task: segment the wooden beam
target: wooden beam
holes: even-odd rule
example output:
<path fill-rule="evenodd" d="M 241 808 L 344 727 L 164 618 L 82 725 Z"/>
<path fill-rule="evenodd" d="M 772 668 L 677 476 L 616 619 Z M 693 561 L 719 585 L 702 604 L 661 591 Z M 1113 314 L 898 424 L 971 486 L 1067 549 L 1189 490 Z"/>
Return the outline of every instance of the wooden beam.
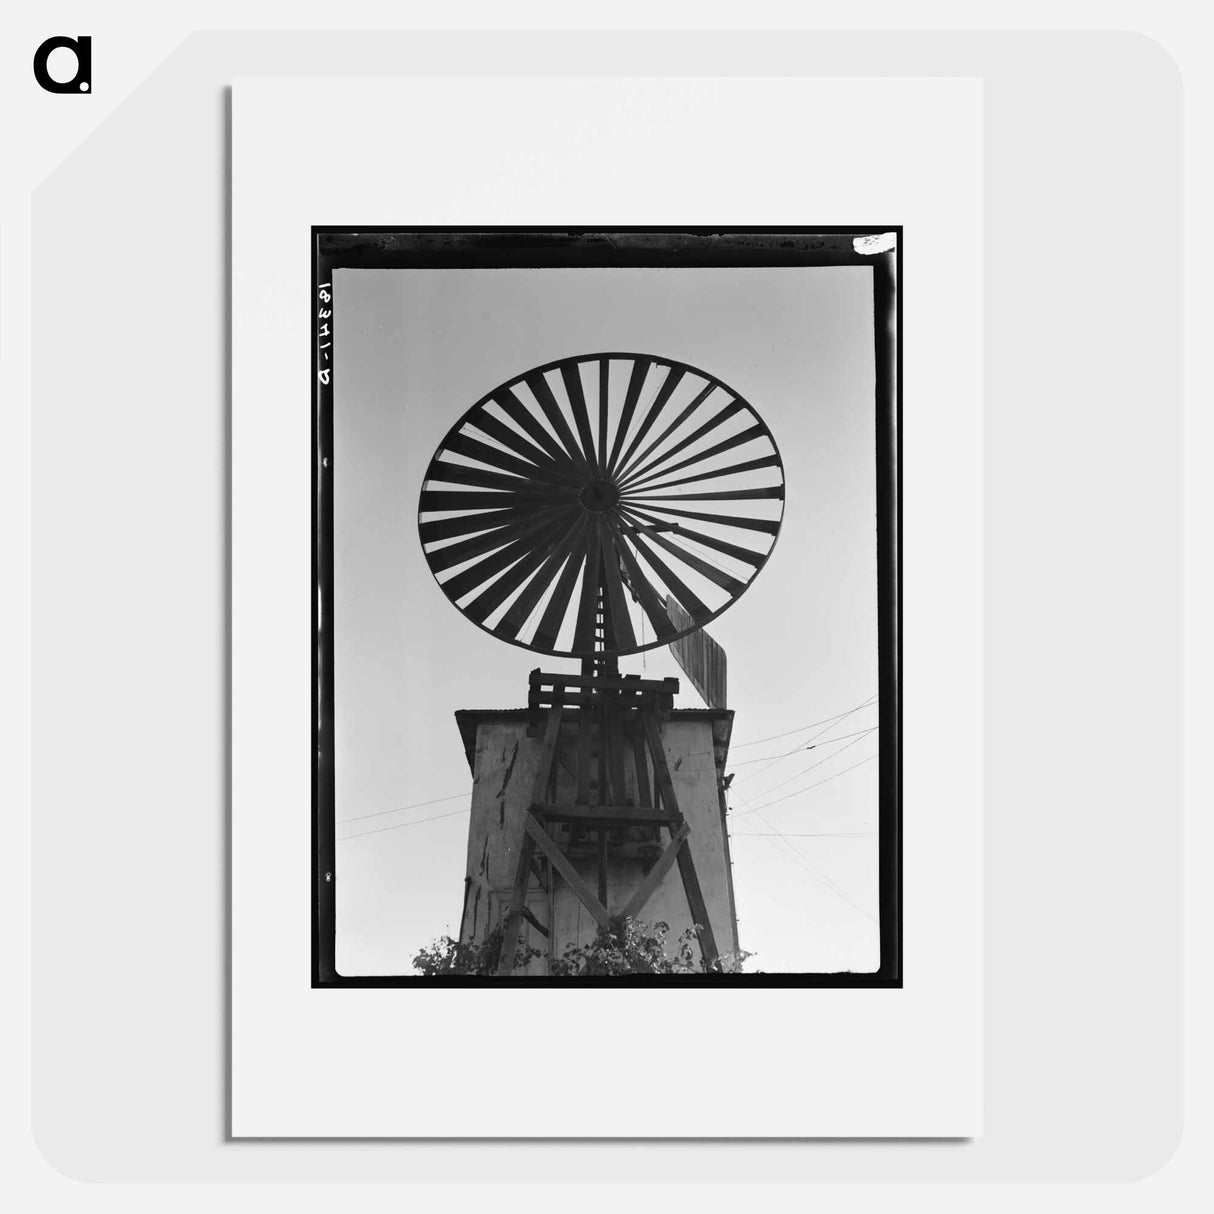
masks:
<path fill-rule="evenodd" d="M 530 811 L 539 817 L 556 821 L 585 823 L 591 825 L 603 822 L 615 824 L 658 825 L 681 822 L 682 818 L 676 811 L 628 806 L 600 805 L 564 805 L 537 803 L 530 806 Z"/>
<path fill-rule="evenodd" d="M 656 717 L 651 713 L 642 713 L 640 717 L 653 766 L 655 784 L 660 804 L 674 816 L 676 820 L 682 820 L 673 786 L 673 781 Z"/>
<path fill-rule="evenodd" d="M 636 890 L 621 913 L 623 918 L 635 918 L 659 885 L 675 861 L 690 832 L 690 826 L 685 821 L 675 831 L 669 844 Z"/>
<path fill-rule="evenodd" d="M 555 758 L 556 748 L 561 726 L 562 710 L 559 701 L 563 690 L 558 686 L 555 692 L 558 702 L 549 709 L 544 738 L 541 746 L 540 757 L 533 788 L 533 802 L 545 801 Z"/>
<path fill-rule="evenodd" d="M 609 760 L 608 764 L 611 788 L 611 799 L 615 805 L 625 805 L 628 801 L 625 776 L 625 747 L 620 713 L 607 707 L 604 712 Z"/>
<path fill-rule="evenodd" d="M 549 885 L 542 872 L 538 861 L 532 856 L 531 863 L 531 872 L 540 888 L 548 893 Z"/>
<path fill-rule="evenodd" d="M 589 912 L 602 927 L 609 928 L 611 920 L 608 912 L 535 817 L 529 813 L 525 816 L 524 823 L 527 834 L 545 853 L 553 865 Z"/>
<path fill-rule="evenodd" d="M 608 690 L 634 690 L 667 694 L 676 694 L 679 690 L 679 680 L 673 677 L 657 680 L 647 680 L 632 676 L 625 676 L 616 678 L 606 677 L 563 674 L 559 675 L 547 674 L 537 669 L 529 673 L 529 686 L 536 687 L 551 686 L 555 684 L 574 687 L 592 687 Z"/>
<path fill-rule="evenodd" d="M 634 731 L 632 735 L 637 788 L 638 792 L 638 804 L 642 807 L 652 807 L 653 803 L 652 790 L 652 782 L 646 756 L 644 737 L 640 731 Z"/>
<path fill-rule="evenodd" d="M 719 953 L 689 846 L 678 850 L 678 863 L 693 922 L 702 929 L 699 935 L 701 951 L 709 963 L 717 961 Z M 663 808 L 678 813 L 678 806 L 668 762 L 656 717 L 651 713 L 643 713 L 642 717 L 652 759 Z M 672 824 L 672 839 L 676 829 Z"/>
<path fill-rule="evenodd" d="M 677 858 L 686 896 L 693 918 L 693 922 L 702 929 L 699 933 L 699 941 L 702 953 L 706 961 L 710 964 L 718 960 L 719 952 L 689 846 L 683 846 L 678 851 Z"/>
<path fill-rule="evenodd" d="M 598 834 L 598 875 L 597 892 L 599 901 L 606 909 L 608 902 L 608 889 L 607 885 L 608 875 L 608 829 L 605 825 L 601 825 Z"/>
<path fill-rule="evenodd" d="M 617 706 L 623 711 L 651 706 L 647 696 L 640 694 L 631 696 L 622 692 L 599 693 L 587 690 L 565 692 L 559 697 L 556 693 L 542 689 L 529 692 L 528 709 L 552 707 L 559 702 L 565 708 L 594 707 L 601 705 Z"/>
<path fill-rule="evenodd" d="M 588 804 L 590 800 L 590 786 L 594 774 L 591 769 L 592 765 L 592 746 L 594 727 L 594 715 L 592 710 L 584 708 L 579 712 L 578 725 L 578 743 L 576 757 L 576 786 L 575 801 L 580 804 Z"/>
<path fill-rule="evenodd" d="M 497 971 L 498 976 L 507 976 L 513 972 L 519 934 L 526 897 L 534 846 L 532 838 L 525 832 L 520 844 L 519 854 L 508 912 L 504 923 L 501 949 Z"/>

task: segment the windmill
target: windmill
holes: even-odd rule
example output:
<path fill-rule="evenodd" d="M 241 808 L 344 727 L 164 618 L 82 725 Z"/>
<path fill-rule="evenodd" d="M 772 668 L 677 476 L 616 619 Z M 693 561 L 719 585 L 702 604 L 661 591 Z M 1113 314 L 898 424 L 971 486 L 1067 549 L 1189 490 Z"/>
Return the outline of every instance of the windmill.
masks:
<path fill-rule="evenodd" d="M 531 671 L 527 709 L 456 713 L 475 781 L 460 939 L 479 940 L 500 924 L 504 933 L 499 973 L 510 974 L 520 932 L 550 956 L 615 918 L 653 914 L 696 926 L 703 959 L 716 961 L 722 934 L 738 947 L 724 818 L 723 771 L 733 713 L 673 708 L 679 680 L 621 675 L 618 659 L 692 636 L 739 599 L 768 560 L 780 530 L 784 499 L 783 464 L 770 431 L 749 402 L 714 375 L 677 360 L 639 353 L 593 353 L 564 358 L 518 375 L 480 398 L 445 435 L 428 467 L 419 501 L 419 534 L 426 560 L 441 590 L 466 618 L 498 639 L 551 657 L 578 660 L 577 671 Z"/>

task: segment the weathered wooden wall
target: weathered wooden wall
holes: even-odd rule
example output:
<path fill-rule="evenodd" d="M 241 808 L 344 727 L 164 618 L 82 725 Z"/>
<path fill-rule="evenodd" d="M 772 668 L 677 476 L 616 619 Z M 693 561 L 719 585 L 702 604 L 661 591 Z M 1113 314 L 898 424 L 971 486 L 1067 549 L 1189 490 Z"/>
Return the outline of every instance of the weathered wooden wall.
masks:
<path fill-rule="evenodd" d="M 528 736 L 526 713 L 458 713 L 466 744 L 473 743 L 469 757 L 474 777 L 460 939 L 479 941 L 500 922 L 511 893 L 524 816 L 531 803 L 542 738 Z M 714 935 L 722 953 L 738 948 L 720 782 L 730 713 L 676 710 L 662 724 L 662 736 L 681 812 L 692 827 L 689 841 Z M 533 883 L 527 905 L 539 922 L 552 927 L 552 949 L 558 957 L 569 945 L 591 943 L 596 931 L 595 921 L 557 874 L 550 874 L 547 894 Z M 612 914 L 622 909 L 647 872 L 654 851 L 644 843 L 615 843 L 608 856 L 607 907 Z M 672 942 L 692 922 L 677 865 L 670 868 L 638 917 L 645 923 L 668 922 Z M 576 713 L 567 713 L 558 758 L 558 801 L 575 801 Z M 598 887 L 597 839 L 592 831 L 582 846 L 568 848 L 566 855 L 592 890 Z M 532 947 L 549 951 L 549 941 L 527 921 L 520 938 Z M 634 804 L 638 799 L 633 765 L 626 766 L 626 788 Z M 544 973 L 546 961 L 534 962 L 527 973 Z M 670 838 L 663 829 L 659 843 L 664 847 Z"/>

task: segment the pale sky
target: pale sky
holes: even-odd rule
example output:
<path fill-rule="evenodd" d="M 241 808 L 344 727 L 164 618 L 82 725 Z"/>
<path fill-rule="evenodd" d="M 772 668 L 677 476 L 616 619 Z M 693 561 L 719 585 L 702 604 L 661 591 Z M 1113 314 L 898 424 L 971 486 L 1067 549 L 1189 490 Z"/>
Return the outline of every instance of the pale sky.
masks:
<path fill-rule="evenodd" d="M 619 349 L 677 359 L 711 372 L 744 396 L 769 426 L 784 460 L 787 498 L 782 531 L 771 558 L 745 595 L 708 628 L 728 654 L 730 707 L 735 711 L 730 826 L 740 944 L 755 955 L 746 968 L 768 972 L 870 972 L 878 966 L 878 787 L 876 726 L 877 653 L 873 355 L 871 272 L 867 267 L 667 269 L 339 270 L 335 273 L 334 504 L 337 969 L 347 975 L 412 973 L 411 959 L 424 944 L 459 928 L 472 780 L 452 714 L 458 709 L 523 707 L 530 669 L 575 669 L 578 664 L 503 644 L 466 620 L 435 585 L 417 535 L 417 500 L 426 466 L 449 427 L 483 394 L 522 371 L 570 355 Z M 621 671 L 682 678 L 678 706 L 703 705 L 665 648 L 621 660 Z M 772 761 L 820 733 L 815 748 Z M 856 708 L 845 720 L 803 729 Z"/>

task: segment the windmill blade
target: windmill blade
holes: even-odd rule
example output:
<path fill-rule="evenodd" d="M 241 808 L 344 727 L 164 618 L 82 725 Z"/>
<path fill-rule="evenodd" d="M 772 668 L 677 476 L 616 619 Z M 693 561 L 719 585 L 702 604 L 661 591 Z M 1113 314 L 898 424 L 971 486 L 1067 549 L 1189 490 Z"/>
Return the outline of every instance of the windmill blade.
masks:
<path fill-rule="evenodd" d="M 642 388 L 651 363 L 647 358 L 637 358 L 634 362 L 619 423 L 617 427 L 611 455 L 607 463 L 607 472 L 612 473 L 616 468 L 621 446 L 637 405 Z"/>
<path fill-rule="evenodd" d="M 735 465 L 725 470 L 711 469 L 672 481 L 655 484 L 649 483 L 645 487 L 654 491 L 709 480 L 716 480 L 750 471 L 780 466 L 780 456 L 771 455 Z M 659 475 L 667 475 L 668 470 Z"/>
<path fill-rule="evenodd" d="M 533 491 L 535 483 L 519 476 L 492 472 L 475 466 L 452 463 L 441 459 L 434 459 L 426 472 L 426 482 L 435 481 L 446 484 L 460 484 L 483 488 L 501 489 L 511 492 Z"/>
<path fill-rule="evenodd" d="M 553 511 L 543 511 L 536 514 L 530 524 L 525 526 L 503 526 L 435 550 L 428 557 L 431 569 L 437 573 L 471 560 L 477 556 L 496 550 L 520 539 L 528 538 L 551 519 Z"/>
<path fill-rule="evenodd" d="M 483 622 L 499 608 L 506 600 L 547 558 L 567 529 L 567 523 L 558 523 L 535 540 L 522 542 L 523 554 L 473 600 L 467 604 L 465 610 L 473 618 Z"/>
<path fill-rule="evenodd" d="M 746 587 L 746 583 L 734 577 L 703 559 L 685 545 L 681 546 L 661 533 L 641 523 L 634 528 L 638 541 L 643 539 L 661 547 L 703 577 L 721 587 L 732 597 L 737 597 Z M 638 544 L 644 554 L 648 557 L 647 548 Z M 634 517 L 631 511 L 625 511 L 626 517 Z"/>
<path fill-rule="evenodd" d="M 632 475 L 629 480 L 621 483 L 624 488 L 652 469 L 664 465 L 667 461 L 722 425 L 746 407 L 741 401 L 735 399 L 728 404 L 717 414 L 653 460 L 647 465 Z"/>
<path fill-rule="evenodd" d="M 560 368 L 561 376 L 574 418 L 585 460 L 588 466 L 596 468 L 601 466 L 590 427 L 589 412 L 584 393 L 580 371 L 577 364 L 563 363 Z"/>
<path fill-rule="evenodd" d="M 680 537 L 689 539 L 758 568 L 765 562 L 767 553 L 723 541 L 716 537 L 676 524 Z M 715 516 L 696 515 L 686 511 L 666 513 L 676 513 L 683 516 L 712 521 Z M 654 517 L 637 508 L 629 508 L 640 517 L 655 522 L 661 521 Z M 655 533 L 653 539 L 657 542 L 658 537 Z M 727 521 L 737 523 L 731 519 Z"/>
<path fill-rule="evenodd" d="M 622 467 L 626 466 L 639 445 L 644 439 L 665 407 L 671 396 L 686 374 L 686 368 L 674 365 L 668 368 L 668 373 L 634 436 L 620 457 L 619 463 Z"/>
<path fill-rule="evenodd" d="M 550 462 L 539 449 L 532 446 L 524 439 L 519 439 L 519 445 L 531 452 L 528 458 L 519 458 L 481 441 L 470 434 L 455 435 L 446 441 L 442 450 L 444 454 L 451 453 L 465 456 L 502 471 L 527 479 L 549 479 Z M 514 438 L 519 438 L 503 426 L 503 430 Z M 486 419 L 500 426 L 496 419 Z"/>
<path fill-rule="evenodd" d="M 645 506 L 636 508 L 643 511 L 683 518 L 751 531 L 760 531 L 774 536 L 778 533 L 780 525 L 779 520 L 755 519 L 739 516 L 708 514 L 677 509 L 647 502 Z M 668 499 L 658 498 L 659 502 Z"/>
<path fill-rule="evenodd" d="M 514 451 L 536 467 L 528 475 L 537 477 L 548 483 L 561 483 L 573 486 L 581 485 L 581 478 L 577 471 L 562 456 L 558 462 L 545 448 L 535 445 L 522 429 L 513 429 L 484 408 L 469 425 L 484 434 Z M 459 450 L 454 444 L 471 435 L 461 433 L 448 435 L 444 442 L 444 449 Z"/>
<path fill-rule="evenodd" d="M 621 485 L 632 479 L 634 469 L 660 447 L 663 442 L 676 432 L 683 423 L 695 415 L 698 409 L 719 386 L 714 382 L 709 382 L 684 408 L 668 426 L 657 439 L 653 440 L 645 450 L 638 455 L 618 473 Z"/>
<path fill-rule="evenodd" d="M 655 477 L 665 476 L 713 458 L 744 444 L 764 437 L 766 432 L 762 425 L 757 424 L 673 465 L 663 465 L 661 471 L 654 474 Z M 646 480 L 628 482 L 627 488 L 631 490 L 645 484 Z M 740 465 L 732 465 L 726 470 L 732 474 L 742 470 Z M 778 460 L 778 456 L 770 456 L 769 460 Z"/>
<path fill-rule="evenodd" d="M 654 501 L 734 500 L 782 499 L 784 494 L 783 484 L 778 486 L 762 487 L 740 490 L 718 491 L 698 491 L 670 496 L 656 496 L 648 492 L 640 494 L 624 494 L 625 500 Z"/>
<path fill-rule="evenodd" d="M 581 471 L 578 461 L 570 457 L 569 452 L 563 449 L 510 388 L 504 387 L 497 390 L 495 401 L 515 424 L 549 455 L 556 467 L 577 477 Z"/>
<path fill-rule="evenodd" d="M 526 492 L 465 492 L 438 490 L 424 490 L 421 497 L 421 511 L 429 512 L 488 510 L 511 506 L 543 506 L 566 500 L 572 502 L 576 500 L 574 495 L 540 486 L 526 485 Z"/>
<path fill-rule="evenodd" d="M 597 353 L 567 358 L 524 372 L 489 392 L 452 427 L 428 466 L 419 498 L 419 533 L 425 558 L 443 593 L 469 620 L 503 640 L 545 653 L 581 658 L 632 653 L 675 641 L 722 612 L 742 594 L 769 557 L 779 532 L 784 496 L 782 463 L 770 433 L 750 404 L 718 378 L 679 361 L 646 354 Z M 728 502 L 733 513 L 684 509 L 694 502 Z M 620 398 L 612 396 L 612 362 L 627 375 Z M 715 552 L 750 570 L 734 573 L 712 559 Z M 777 483 L 755 486 L 756 475 L 765 472 Z M 654 635 L 638 640 L 637 628 L 645 623 Z M 587 397 L 597 385 L 597 418 Z M 733 417 L 742 423 L 722 432 Z"/>
<path fill-rule="evenodd" d="M 675 597 L 697 626 L 707 622 L 715 613 L 653 552 L 643 545 L 639 536 L 634 539 L 638 550 L 654 571 Z M 663 614 L 666 608 L 663 603 Z"/>
<path fill-rule="evenodd" d="M 537 546 L 545 544 L 553 537 L 558 536 L 567 523 L 559 517 L 536 534 L 517 539 L 440 584 L 447 595 L 454 600 L 464 597 L 516 562 L 527 559 L 535 551 Z M 468 610 L 478 618 L 484 618 L 470 605 Z M 489 614 L 490 608 L 483 614 Z"/>
<path fill-rule="evenodd" d="M 556 583 L 555 598 L 563 581 L 566 567 L 573 571 L 568 580 L 569 590 L 563 597 L 563 604 L 560 608 L 562 620 L 572 592 L 572 583 L 576 575 L 579 562 L 570 558 L 589 523 L 582 518 L 574 527 L 566 531 L 564 537 L 524 588 L 493 631 L 505 638 L 513 638 L 517 635 L 549 587 Z"/>
<path fill-rule="evenodd" d="M 544 375 L 538 372 L 533 372 L 523 380 L 539 404 L 546 418 L 575 465 L 583 465 L 591 461 L 589 457 L 579 449 L 578 444 L 564 417 Z"/>

